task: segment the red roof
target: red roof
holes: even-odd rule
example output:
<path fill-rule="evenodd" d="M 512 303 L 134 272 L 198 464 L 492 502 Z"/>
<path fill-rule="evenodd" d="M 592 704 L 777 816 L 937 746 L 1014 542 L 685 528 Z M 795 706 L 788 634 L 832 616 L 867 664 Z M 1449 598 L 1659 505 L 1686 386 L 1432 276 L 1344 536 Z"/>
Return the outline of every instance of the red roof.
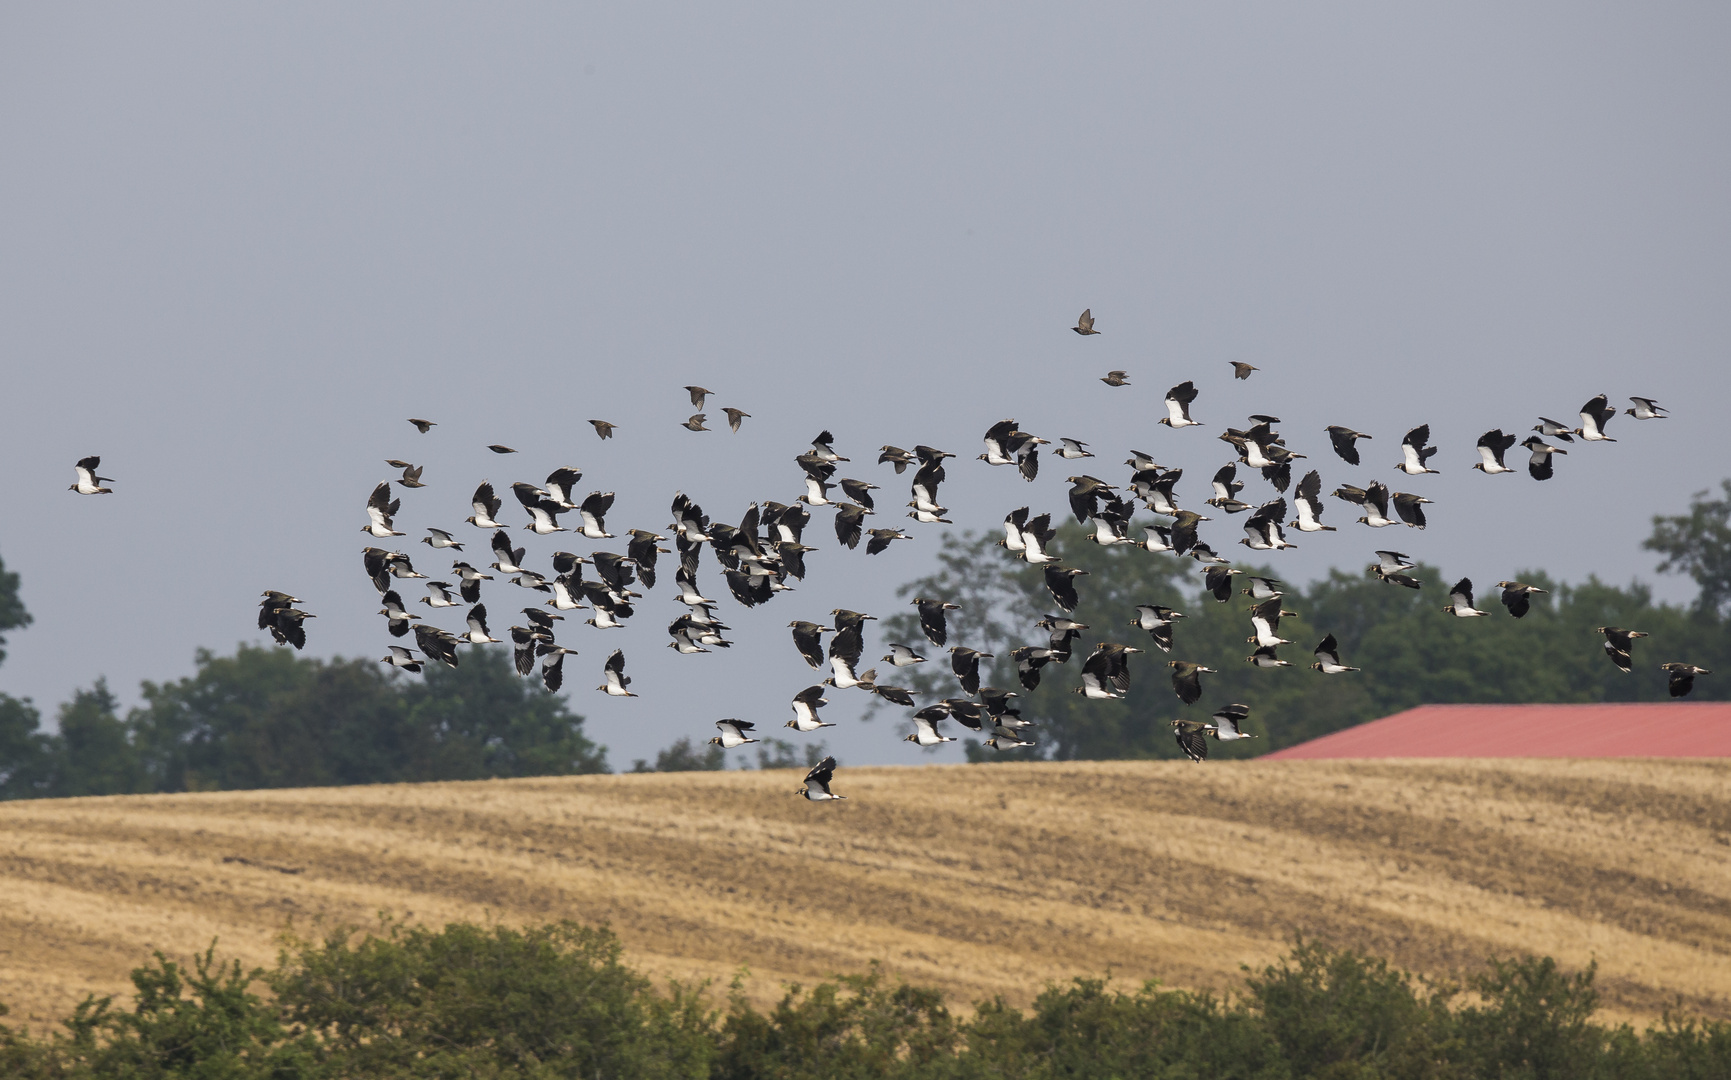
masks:
<path fill-rule="evenodd" d="M 1387 758 L 1610 757 L 1731 757 L 1731 702 L 1666 702 L 1602 704 L 1465 704 L 1425 705 L 1334 733 L 1266 755 L 1273 759 Z"/>

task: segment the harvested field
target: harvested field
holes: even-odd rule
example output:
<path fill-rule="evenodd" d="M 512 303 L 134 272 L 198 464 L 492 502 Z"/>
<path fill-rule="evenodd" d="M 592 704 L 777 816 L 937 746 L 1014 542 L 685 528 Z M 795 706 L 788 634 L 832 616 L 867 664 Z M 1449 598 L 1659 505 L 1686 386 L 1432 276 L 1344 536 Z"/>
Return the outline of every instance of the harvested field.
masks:
<path fill-rule="evenodd" d="M 1373 951 L 1417 971 L 1446 977 L 1492 956 L 1535 950 L 1577 967 L 1596 957 L 1609 1017 L 1646 1020 L 1674 1002 L 1693 1013 L 1731 1018 L 1731 761 L 1596 760 L 1087 763 L 842 770 L 835 787 L 851 801 L 821 806 L 793 797 L 797 773 L 696 773 L 0 803 L 0 998 L 35 1029 L 61 1016 L 87 991 L 125 993 L 127 972 L 154 948 L 185 957 L 219 936 L 221 952 L 268 964 L 284 926 L 312 935 L 319 920 L 371 925 L 380 910 L 435 924 L 454 919 L 610 922 L 635 965 L 655 975 L 728 981 L 743 965 L 754 998 L 772 1000 L 783 981 L 809 982 L 880 960 L 897 975 L 947 989 L 960 1005 L 997 993 L 1024 1004 L 1045 982 L 1110 970 L 1121 982 L 1220 988 L 1280 953 L 1294 932 Z"/>

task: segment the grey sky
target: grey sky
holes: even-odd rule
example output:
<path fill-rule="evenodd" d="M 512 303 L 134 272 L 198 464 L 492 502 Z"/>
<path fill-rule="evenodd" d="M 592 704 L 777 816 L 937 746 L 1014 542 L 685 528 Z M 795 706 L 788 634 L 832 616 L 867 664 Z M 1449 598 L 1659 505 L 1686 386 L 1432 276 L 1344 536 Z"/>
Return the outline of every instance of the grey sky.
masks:
<path fill-rule="evenodd" d="M 1332 486 L 1392 474 L 1403 430 L 1430 421 L 1445 474 L 1402 482 L 1437 501 L 1426 533 L 1400 530 L 1400 549 L 1488 581 L 1536 565 L 1566 578 L 1647 579 L 1673 599 L 1691 590 L 1653 575 L 1647 523 L 1728 472 L 1713 459 L 1725 403 L 1731 257 L 1731 9 L 1712 4 L 905 6 L 455 6 L 423 4 L 11 5 L 0 11 L 0 423 L 0 550 L 38 621 L 12 637 L 0 687 L 50 707 L 102 673 L 128 702 L 140 681 L 188 674 L 194 649 L 251 640 L 258 591 L 288 588 L 316 612 L 309 651 L 379 657 L 388 641 L 360 563 L 364 499 L 392 456 L 426 463 L 426 490 L 406 492 L 399 525 L 423 569 L 447 564 L 415 541 L 426 524 L 458 529 L 476 481 L 539 480 L 561 463 L 585 468 L 584 487 L 618 491 L 611 528 L 663 527 L 676 488 L 733 522 L 751 500 L 800 494 L 795 455 L 824 426 L 893 509 L 906 485 L 872 462 L 879 444 L 927 442 L 959 453 L 945 496 L 959 525 L 990 528 L 1013 506 L 1064 507 L 1056 461 L 1034 486 L 971 459 L 993 420 L 1093 442 L 1108 479 L 1132 446 L 1185 469 L 1189 503 L 1228 454 L 1214 432 L 1268 410 Z M 755 612 L 726 603 L 732 652 L 680 658 L 663 646 L 677 606 L 662 585 L 625 632 L 566 625 L 572 698 L 618 766 L 733 714 L 780 732 L 789 696 L 813 680 L 783 627 L 840 605 L 889 614 L 896 585 L 928 568 L 937 531 L 874 558 L 838 549 L 819 510 L 807 585 Z M 1549 485 L 1469 471 L 1481 431 L 1567 417 L 1599 392 L 1656 396 L 1677 418 L 1611 426 L 1620 443 L 1577 449 Z M 1362 529 L 1337 501 L 1324 518 L 1344 528 L 1274 560 L 1294 580 L 1361 563 L 1390 536 Z M 922 761 L 885 720 L 854 724 L 855 691 L 834 693 L 832 746 L 854 762 Z M 698 381 L 754 415 L 741 433 L 687 434 L 683 384 Z M 1165 388 L 1196 378 L 1200 430 L 1154 427 Z M 611 648 L 624 646 L 641 700 L 614 702 L 590 691 Z M 1375 434 L 1357 471 L 1332 458 L 1319 429 L 1338 421 Z M 74 459 L 98 452 L 118 494 L 82 499 L 66 491 Z M 524 601 L 494 585 L 486 598 L 500 627 Z M 577 543 L 520 532 L 535 559 Z M 1066 329 L 1087 305 L 1104 333 L 1084 340 Z M 1264 368 L 1246 384 L 1228 380 L 1230 358 Z M 1134 386 L 1113 392 L 1094 378 L 1121 366 Z M 588 418 L 617 420 L 618 439 L 598 443 Z M 441 422 L 427 437 L 402 422 L 411 414 Z"/>

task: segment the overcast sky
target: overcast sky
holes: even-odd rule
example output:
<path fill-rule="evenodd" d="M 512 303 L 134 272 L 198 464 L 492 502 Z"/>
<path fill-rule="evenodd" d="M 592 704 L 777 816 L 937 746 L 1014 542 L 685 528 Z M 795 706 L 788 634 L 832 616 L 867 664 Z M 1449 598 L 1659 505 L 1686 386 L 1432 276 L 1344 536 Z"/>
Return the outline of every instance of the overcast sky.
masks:
<path fill-rule="evenodd" d="M 1731 313 L 1731 9 L 1721 4 L 804 5 L 416 4 L 12 4 L 0 9 L 0 396 L 0 552 L 37 621 L 11 635 L 0 688 L 51 707 L 101 675 L 130 703 L 140 682 L 190 674 L 194 650 L 252 640 L 259 591 L 291 590 L 315 613 L 308 652 L 378 658 L 390 642 L 360 562 L 365 499 L 393 456 L 426 464 L 425 490 L 404 492 L 400 545 L 429 571 L 448 563 L 415 541 L 429 524 L 462 531 L 484 557 L 486 534 L 461 523 L 476 482 L 540 481 L 556 465 L 582 466 L 584 487 L 618 492 L 609 528 L 664 527 L 675 489 L 735 523 L 751 499 L 790 500 L 803 490 L 793 458 L 825 426 L 891 509 L 906 497 L 875 448 L 924 442 L 961 453 L 944 493 L 959 527 L 992 528 L 1015 505 L 1061 511 L 1066 470 L 1051 460 L 1034 486 L 972 459 L 992 421 L 1092 442 L 1108 480 L 1132 447 L 1187 470 L 1179 494 L 1195 505 L 1229 450 L 1213 434 L 1268 411 L 1332 487 L 1378 477 L 1435 499 L 1428 531 L 1399 530 L 1400 549 L 1487 582 L 1530 567 L 1693 595 L 1638 547 L 1652 518 L 1718 481 Z M 889 615 L 896 585 L 931 568 L 936 527 L 876 558 L 839 549 L 818 510 L 806 585 L 754 612 L 724 602 L 735 648 L 688 658 L 666 649 L 671 567 L 623 632 L 564 623 L 572 701 L 618 768 L 728 715 L 780 732 L 792 693 L 813 681 L 784 628 L 840 605 Z M 1573 417 L 1598 392 L 1657 397 L 1676 418 L 1610 426 L 1620 442 L 1574 449 L 1549 484 L 1470 471 L 1480 432 Z M 1362 564 L 1388 541 L 1335 500 L 1324 518 L 1343 528 L 1274 558 L 1289 580 Z M 853 763 L 923 760 L 887 719 L 858 723 L 859 691 L 833 691 L 831 746 Z M 752 414 L 741 433 L 683 431 L 690 381 Z M 1407 479 L 1392 471 L 1402 431 L 1431 422 L 1442 476 Z M 1200 386 L 1195 430 L 1155 427 L 1165 389 L 1186 378 Z M 592 691 L 610 649 L 623 646 L 641 699 L 616 702 Z M 1373 433 L 1360 470 L 1334 459 L 1320 428 L 1335 422 Z M 84 499 L 65 490 L 82 455 L 100 454 L 117 494 Z M 518 532 L 535 562 L 585 542 Z M 528 594 L 488 591 L 496 635 Z M 1263 368 L 1246 384 L 1228 378 L 1234 358 Z M 1224 551 L 1241 534 L 1217 522 L 1206 536 Z M 616 420 L 618 438 L 599 443 L 589 418 Z M 1100 336 L 1067 330 L 1091 305 Z M 1130 371 L 1129 389 L 1094 381 L 1112 367 Z M 405 417 L 439 421 L 422 437 Z"/>

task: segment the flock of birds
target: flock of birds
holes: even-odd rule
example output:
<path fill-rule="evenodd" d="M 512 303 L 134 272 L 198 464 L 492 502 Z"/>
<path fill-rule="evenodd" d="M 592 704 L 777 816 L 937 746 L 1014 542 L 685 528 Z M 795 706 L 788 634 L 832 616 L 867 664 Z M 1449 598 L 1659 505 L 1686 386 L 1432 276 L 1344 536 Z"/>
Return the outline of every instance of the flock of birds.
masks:
<path fill-rule="evenodd" d="M 876 554 L 913 535 L 897 527 L 869 528 L 879 485 L 835 474 L 845 462 L 825 430 L 797 458 L 805 492 L 788 502 L 752 503 L 736 525 L 713 521 L 684 493 L 674 494 L 668 535 L 633 527 L 621 538 L 606 530 L 614 492 L 594 491 L 579 497 L 581 469 L 557 467 L 540 483 L 514 482 L 510 490 L 537 537 L 565 533 L 592 541 L 624 539 L 624 551 L 552 552 L 549 574 L 530 568 L 526 548 L 513 545 L 501 498 L 490 481 L 476 487 L 466 523 L 487 532 L 492 561 L 479 568 L 464 558 L 466 543 L 451 531 L 430 527 L 420 543 L 458 556 L 440 581 L 416 570 L 407 552 L 365 546 L 363 568 L 380 597 L 388 635 L 417 645 L 391 644 L 380 662 L 416 674 L 430 661 L 458 666 L 457 645 L 494 643 L 481 583 L 523 588 L 522 624 L 508 627 L 517 672 L 558 692 L 566 658 L 578 652 L 554 640 L 564 613 L 589 610 L 583 622 L 599 631 L 623 627 L 657 580 L 659 555 L 677 553 L 672 590 L 683 611 L 668 624 L 669 646 L 686 655 L 730 646 L 716 600 L 704 596 L 699 581 L 703 552 L 711 551 L 731 598 L 747 608 L 763 605 L 806 575 L 804 534 L 815 508 L 833 508 L 833 532 L 840 546 Z M 921 705 L 906 688 L 879 681 L 875 667 L 862 669 L 866 613 L 835 608 L 827 625 L 800 619 L 789 624 L 795 649 L 814 671 L 829 665 L 829 675 L 795 695 L 788 727 L 807 734 L 834 725 L 821 719 L 825 688 L 859 689 L 914 712 L 908 741 L 925 748 L 956 741 L 939 727 L 949 721 L 983 735 L 993 750 L 1033 746 L 1032 725 L 1013 704 L 1017 692 L 980 684 L 980 664 L 993 655 L 948 641 L 947 613 L 958 607 L 939 598 L 913 600 L 925 641 L 947 653 L 962 694 Z M 1125 545 L 1197 560 L 1205 589 L 1218 603 L 1231 601 L 1237 576 L 1250 600 L 1250 664 L 1267 669 L 1291 666 L 1280 656 L 1284 585 L 1274 578 L 1244 575 L 1200 536 L 1199 525 L 1215 519 L 1177 504 L 1182 468 L 1164 468 L 1145 452 L 1131 451 L 1129 480 L 1115 485 L 1088 474 L 1069 475 L 1068 509 L 1099 546 Z M 1287 448 L 1275 415 L 1253 414 L 1246 429 L 1228 428 L 1218 436 L 1238 453 L 1213 475 L 1205 505 L 1226 516 L 1243 514 L 1241 544 L 1258 553 L 1292 547 L 1286 531 L 1327 532 L 1319 472 L 1311 468 L 1293 485 L 1294 462 L 1306 457 Z M 1063 565 L 1054 547 L 1053 515 L 1020 507 L 1005 516 L 1000 547 L 1038 568 L 1058 612 L 1036 622 L 1045 639 L 1010 652 L 1023 691 L 1038 687 L 1045 667 L 1070 663 L 1073 645 L 1090 626 L 1069 617 L 1078 606 L 1077 579 L 1087 572 Z M 1542 416 L 1522 445 L 1533 480 L 1550 480 L 1562 444 L 1615 442 L 1605 431 L 1618 411 L 1602 393 L 1581 406 L 1578 428 Z M 912 467 L 906 516 L 917 524 L 949 524 L 939 493 L 952 453 L 923 445 L 907 450 L 886 444 L 876 459 L 900 476 Z M 1040 439 L 1006 418 L 986 431 L 979 460 L 1037 478 L 1042 449 L 1068 463 L 1095 457 L 1085 441 Z M 1400 524 L 1423 530 L 1430 500 L 1374 480 L 1363 487 L 1341 485 L 1330 495 L 1364 511 L 1357 522 L 1378 529 Z M 1090 699 L 1119 699 L 1130 689 L 1132 645 L 1100 641 L 1082 661 L 1076 693 Z M 1193 762 L 1206 759 L 1209 741 L 1246 740 L 1247 706 L 1229 702 L 1205 721 L 1180 717 L 1171 724 L 1177 744 Z M 257 622 L 278 644 L 305 647 L 307 611 L 286 591 L 265 591 Z M 1163 655 L 1174 651 L 1181 611 L 1145 603 L 1131 621 Z M 366 500 L 367 534 L 380 541 L 406 535 L 392 527 L 402 501 L 383 480 Z M 1410 478 L 1436 473 L 1428 424 L 1406 432 L 1395 468 Z M 1476 468 L 1492 476 L 1516 471 L 1504 459 L 1518 437 L 1495 428 L 1478 439 Z M 1160 424 L 1176 430 L 1195 427 L 1196 384 L 1186 380 L 1167 391 Z M 424 581 L 422 603 L 435 612 L 467 606 L 460 632 L 446 631 L 406 605 L 396 583 Z M 1178 658 L 1168 661 L 1174 693 L 1187 706 L 1202 699 L 1202 676 L 1216 669 Z M 1419 590 L 1409 555 L 1380 549 L 1370 571 L 1386 584 Z M 811 769 L 798 793 L 815 802 L 846 798 L 831 791 L 836 762 L 828 756 Z M 601 693 L 633 698 L 623 650 L 614 648 L 602 665 Z M 1610 661 L 1629 673 L 1637 630 L 1599 627 Z M 1361 465 L 1358 443 L 1372 436 L 1340 424 L 1325 429 L 1334 453 L 1349 466 Z M 95 455 L 78 461 L 72 490 L 85 496 L 112 493 Z M 728 717 L 710 742 L 728 750 L 759 741 L 754 723 Z M 1329 676 L 1351 673 L 1331 632 L 1313 650 L 1312 669 Z M 1470 578 L 1450 587 L 1443 611 L 1457 618 L 1481 617 Z M 1501 602 L 1515 619 L 1526 615 L 1537 586 L 1500 580 Z M 881 661 L 895 671 L 929 662 L 917 645 L 892 641 Z M 1673 661 L 1665 664 L 1671 696 L 1687 695 L 1704 668 Z M 1241 501 L 1241 465 L 1274 488 L 1275 496 L 1257 504 Z M 707 388 L 686 386 L 694 412 L 681 426 L 705 432 Z M 421 489 L 422 466 L 390 458 L 399 488 Z M 1652 398 L 1633 397 L 1626 413 L 1640 421 L 1668 415 Z M 1131 518 L 1139 506 L 1166 520 L 1131 537 Z M 1115 370 L 1100 379 L 1111 388 L 1130 386 L 1127 371 Z M 1079 335 L 1098 335 L 1090 309 L 1072 329 Z M 732 407 L 722 410 L 735 433 L 751 414 Z M 612 438 L 616 424 L 590 420 L 601 440 Z M 1247 380 L 1258 368 L 1232 361 L 1235 379 Z M 425 436 L 436 422 L 413 417 L 408 422 Z"/>

